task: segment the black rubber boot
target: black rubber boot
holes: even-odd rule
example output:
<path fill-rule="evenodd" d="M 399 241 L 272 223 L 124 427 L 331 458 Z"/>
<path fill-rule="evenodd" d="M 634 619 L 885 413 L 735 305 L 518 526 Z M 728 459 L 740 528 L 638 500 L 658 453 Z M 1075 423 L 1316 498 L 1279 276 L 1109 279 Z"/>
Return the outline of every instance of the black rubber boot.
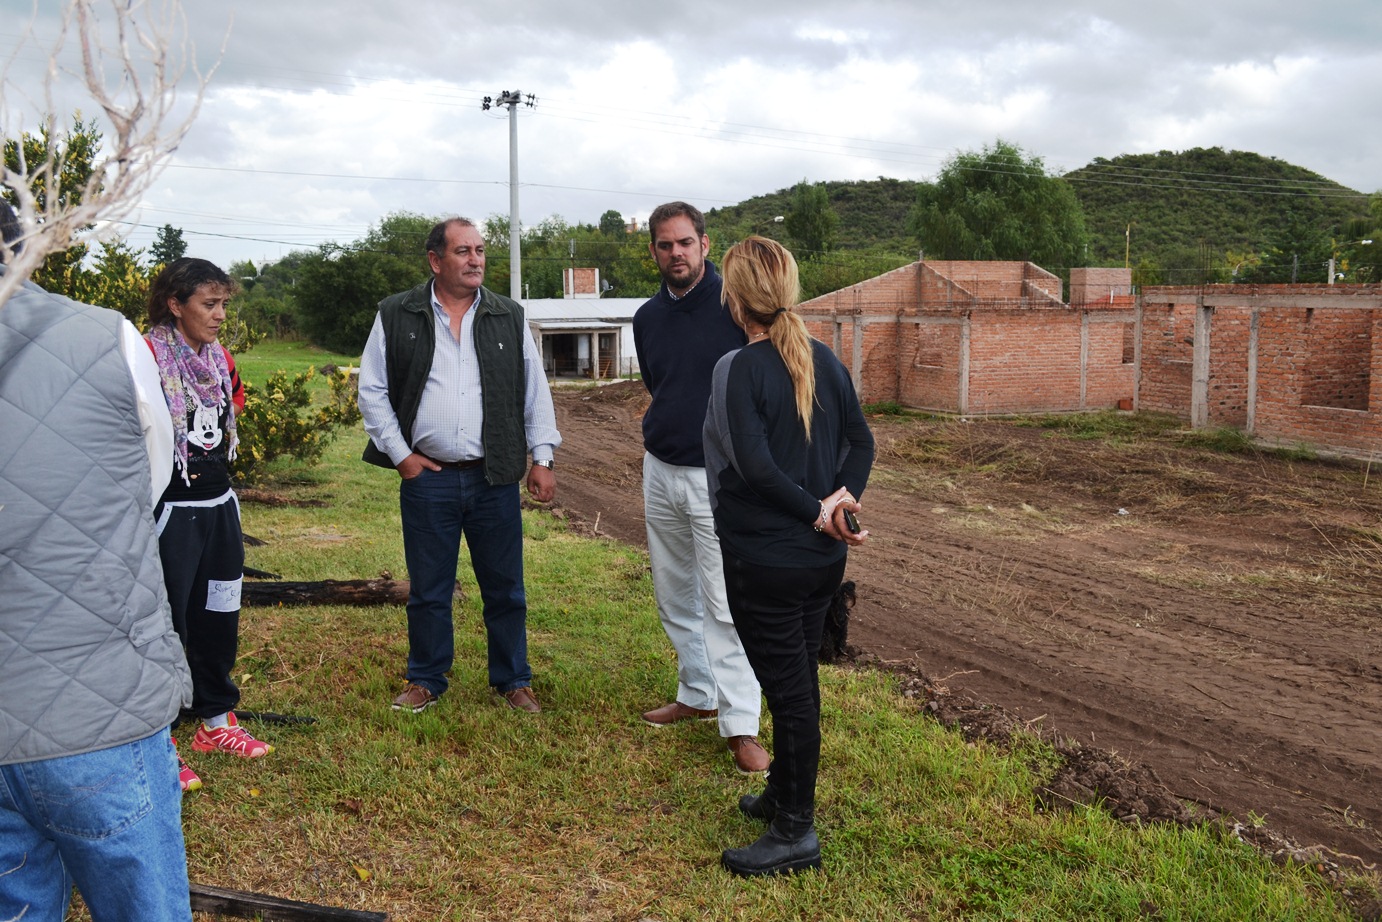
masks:
<path fill-rule="evenodd" d="M 811 812 L 793 815 L 778 812 L 767 831 L 753 844 L 743 848 L 725 850 L 722 854 L 722 865 L 734 875 L 744 877 L 788 874 L 821 867 L 820 847 Z"/>
<path fill-rule="evenodd" d="M 774 819 L 777 812 L 777 801 L 776 794 L 771 787 L 766 787 L 762 794 L 755 796 L 746 794 L 741 797 L 738 804 L 740 812 L 747 818 L 770 822 Z"/>

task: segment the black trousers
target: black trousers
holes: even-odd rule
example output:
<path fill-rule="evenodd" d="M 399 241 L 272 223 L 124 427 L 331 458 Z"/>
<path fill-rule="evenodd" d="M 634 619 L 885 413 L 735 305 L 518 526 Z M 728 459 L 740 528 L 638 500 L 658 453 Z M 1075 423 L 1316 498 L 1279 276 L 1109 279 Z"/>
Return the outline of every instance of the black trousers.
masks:
<path fill-rule="evenodd" d="M 193 681 L 193 713 L 202 720 L 233 710 L 241 695 L 231 676 L 238 651 L 238 633 L 244 554 L 238 504 L 233 493 L 228 493 L 224 501 L 211 505 L 166 505 L 159 520 L 159 546 L 174 628 L 182 641 Z"/>
<path fill-rule="evenodd" d="M 818 679 L 818 656 L 825 614 L 845 572 L 846 559 L 824 568 L 779 568 L 763 567 L 723 553 L 726 588 L 730 612 L 773 719 L 772 757 L 768 785 L 773 791 L 781 814 L 813 813 L 820 754 L 820 697 Z"/>

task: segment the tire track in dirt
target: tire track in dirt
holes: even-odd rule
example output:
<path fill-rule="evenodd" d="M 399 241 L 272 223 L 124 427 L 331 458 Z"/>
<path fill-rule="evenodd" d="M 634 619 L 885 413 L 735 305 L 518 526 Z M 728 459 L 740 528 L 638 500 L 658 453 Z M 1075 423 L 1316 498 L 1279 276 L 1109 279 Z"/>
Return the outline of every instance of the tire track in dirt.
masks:
<path fill-rule="evenodd" d="M 850 574 L 859 586 L 853 640 L 885 661 L 916 660 L 929 676 L 948 676 L 949 688 L 1007 708 L 1020 720 L 1040 720 L 1057 732 L 1153 766 L 1178 796 L 1245 818 L 1256 813 L 1303 841 L 1323 843 L 1373 862 L 1379 857 L 1378 713 L 1382 706 L 1375 677 L 1369 682 L 1355 656 L 1294 609 L 1271 602 L 1255 602 L 1249 614 L 1238 602 L 1191 594 L 1129 575 L 1100 548 L 1012 542 L 983 545 L 932 527 L 924 538 L 865 549 L 852 557 Z M 916 526 L 906 497 L 887 494 L 868 496 L 869 526 L 882 534 Z M 1002 575 L 989 590 L 996 598 L 1017 598 L 1018 605 L 958 609 L 946 594 L 985 571 Z M 907 593 L 872 576 L 900 567 L 911 577 Z M 1052 636 L 1039 621 L 1049 612 L 1067 639 Z M 1134 618 L 1156 617 L 1156 630 L 1143 630 Z M 929 579 L 912 577 L 925 566 Z"/>
<path fill-rule="evenodd" d="M 876 419 L 880 454 L 862 516 L 876 538 L 851 557 L 849 576 L 859 585 L 850 638 L 862 657 L 1007 712 L 1052 737 L 1074 739 L 1146 766 L 1179 797 L 1248 821 L 1254 815 L 1295 840 L 1382 865 L 1382 669 L 1382 561 L 1374 560 L 1366 535 L 1382 531 L 1382 490 L 1361 494 L 1347 467 L 1220 455 L 1158 443 L 1138 452 L 1051 437 L 1039 430 L 1002 424 Z M 558 455 L 558 513 L 588 532 L 643 546 L 639 420 L 646 397 L 638 383 L 591 390 L 555 392 L 564 443 Z"/>

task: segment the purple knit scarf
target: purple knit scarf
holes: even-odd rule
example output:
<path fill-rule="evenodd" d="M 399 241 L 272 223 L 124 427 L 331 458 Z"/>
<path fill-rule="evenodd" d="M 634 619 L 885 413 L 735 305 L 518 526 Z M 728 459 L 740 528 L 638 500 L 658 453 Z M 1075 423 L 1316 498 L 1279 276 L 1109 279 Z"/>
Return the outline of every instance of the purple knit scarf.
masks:
<path fill-rule="evenodd" d="M 184 482 L 190 484 L 187 468 L 188 461 L 187 396 L 194 396 L 200 406 L 218 410 L 230 403 L 226 429 L 229 460 L 234 460 L 238 441 L 232 395 L 232 383 L 225 351 L 217 342 L 203 346 L 200 352 L 193 350 L 172 322 L 152 326 L 147 335 L 159 370 L 163 393 L 172 418 L 175 440 L 175 467 L 181 471 Z"/>

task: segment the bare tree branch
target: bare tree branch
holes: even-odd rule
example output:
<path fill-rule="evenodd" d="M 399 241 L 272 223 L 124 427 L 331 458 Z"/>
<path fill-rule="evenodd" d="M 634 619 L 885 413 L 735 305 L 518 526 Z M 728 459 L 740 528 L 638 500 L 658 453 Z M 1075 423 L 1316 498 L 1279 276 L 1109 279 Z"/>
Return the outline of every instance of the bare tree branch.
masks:
<path fill-rule="evenodd" d="M 50 144 L 43 163 L 27 163 L 23 156 L 21 121 L 11 109 L 15 89 L 8 74 L 23 45 L 7 61 L 0 97 L 0 126 L 12 134 L 20 152 L 16 164 L 0 164 L 0 185 L 8 189 L 23 232 L 19 252 L 0 251 L 7 267 L 0 279 L 0 307 L 50 254 L 72 247 L 78 233 L 96 224 L 122 221 L 135 211 L 195 121 L 211 71 L 202 76 L 191 57 L 186 19 L 179 0 L 67 0 L 58 36 L 49 53 L 38 121 L 54 140 L 69 114 L 56 112 L 53 95 L 61 72 L 60 53 L 72 41 L 80 48 L 81 66 L 76 76 L 108 125 L 101 156 L 82 188 L 64 189 L 58 143 Z M 178 87 L 189 68 L 195 76 L 192 106 L 180 119 L 175 112 Z M 24 44 L 34 39 L 31 26 Z"/>

